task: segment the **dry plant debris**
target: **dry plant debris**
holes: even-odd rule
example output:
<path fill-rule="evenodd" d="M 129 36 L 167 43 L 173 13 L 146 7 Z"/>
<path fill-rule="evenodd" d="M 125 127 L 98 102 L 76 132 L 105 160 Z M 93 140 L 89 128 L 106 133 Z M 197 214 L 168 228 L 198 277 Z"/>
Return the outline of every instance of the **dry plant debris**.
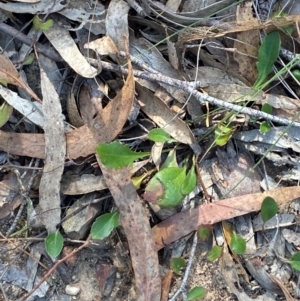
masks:
<path fill-rule="evenodd" d="M 214 0 L 170 0 L 166 1 L 138 0 L 77 1 L 18 0 L 0 2 L 0 96 L 0 168 L 0 300 L 71 300 L 73 296 L 81 301 L 100 300 L 198 300 L 289 300 L 300 299 L 297 253 L 300 243 L 297 216 L 300 210 L 299 166 L 300 140 L 299 94 L 300 8 L 298 1 Z M 127 145 L 128 152 L 101 153 L 97 145 L 115 141 Z M 267 196 L 272 197 L 279 206 L 272 209 L 277 214 L 266 222 L 260 212 Z M 165 204 L 163 199 L 171 196 L 174 185 L 184 200 L 175 208 Z M 188 258 L 188 263 L 179 275 L 170 268 L 170 258 Z M 168 176 L 157 178 L 157 192 L 150 191 L 156 198 L 147 198 L 147 186 L 155 173 Z M 234 240 L 245 241 L 245 252 L 238 252 Z M 199 234 L 202 227 L 213 230 L 205 239 Z M 273 42 L 273 48 L 263 43 L 267 40 Z M 141 161 L 145 154 L 151 154 L 149 159 Z M 113 161 L 109 167 L 104 164 L 108 159 Z M 214 249 L 221 252 L 217 261 Z M 56 283 L 51 285 L 50 274 Z"/>

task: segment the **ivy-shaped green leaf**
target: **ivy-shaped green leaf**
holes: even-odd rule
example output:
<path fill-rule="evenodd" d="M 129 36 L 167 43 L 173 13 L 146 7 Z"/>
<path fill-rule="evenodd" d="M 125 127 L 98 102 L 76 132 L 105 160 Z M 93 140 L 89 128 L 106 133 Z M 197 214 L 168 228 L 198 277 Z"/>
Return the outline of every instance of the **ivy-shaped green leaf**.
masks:
<path fill-rule="evenodd" d="M 171 258 L 170 265 L 170 267 L 174 272 L 175 273 L 179 275 L 180 275 L 183 269 L 185 268 L 186 264 L 185 260 L 182 258 Z"/>
<path fill-rule="evenodd" d="M 206 294 L 206 289 L 202 287 L 198 286 L 199 287 L 195 287 L 188 292 L 187 295 L 187 300 L 190 301 L 191 301 L 204 298 Z"/>
<path fill-rule="evenodd" d="M 266 197 L 263 201 L 261 207 L 261 213 L 262 219 L 264 223 L 276 215 L 279 209 L 277 204 L 275 200 L 271 197 Z"/>
<path fill-rule="evenodd" d="M 152 129 L 148 134 L 148 138 L 153 141 L 156 142 L 166 142 L 172 140 L 173 140 L 169 134 L 164 131 L 165 130 L 158 128 L 160 129 Z"/>
<path fill-rule="evenodd" d="M 280 37 L 280 35 L 278 31 L 273 31 L 266 36 L 261 45 L 259 48 L 258 55 L 258 60 L 256 64 L 257 66 L 258 73 L 258 77 L 256 81 L 253 86 L 254 89 L 258 89 L 260 85 L 262 85 L 266 79 L 268 75 L 272 72 L 273 68 L 273 66 L 278 57 L 280 49 L 281 42 Z"/>
<path fill-rule="evenodd" d="M 207 260 L 211 262 L 212 262 L 220 257 L 222 253 L 223 248 L 219 246 L 214 246 L 209 252 L 207 256 Z"/>
<path fill-rule="evenodd" d="M 123 168 L 127 166 L 132 166 L 133 162 L 137 159 L 143 158 L 150 155 L 150 152 L 135 152 L 130 149 L 127 145 L 124 145 L 116 141 L 108 144 L 107 143 L 103 143 L 98 146 L 96 150 L 99 156 L 101 161 L 106 167 L 114 169 L 119 169 Z"/>
<path fill-rule="evenodd" d="M 231 236 L 230 247 L 232 251 L 233 252 L 237 254 L 244 254 L 246 250 L 246 243 L 245 239 L 244 239 L 236 234 L 234 231 Z"/>
<path fill-rule="evenodd" d="M 55 232 L 50 234 L 46 237 L 45 244 L 45 248 L 48 254 L 51 258 L 56 258 L 60 253 L 63 247 L 64 241 L 63 237 L 58 230 Z"/>
<path fill-rule="evenodd" d="M 96 239 L 100 240 L 105 238 L 109 236 L 112 231 L 119 226 L 119 213 L 117 212 L 110 212 L 112 213 L 107 213 L 102 215 L 96 219 L 92 226 L 91 231 L 91 235 L 92 239 Z"/>

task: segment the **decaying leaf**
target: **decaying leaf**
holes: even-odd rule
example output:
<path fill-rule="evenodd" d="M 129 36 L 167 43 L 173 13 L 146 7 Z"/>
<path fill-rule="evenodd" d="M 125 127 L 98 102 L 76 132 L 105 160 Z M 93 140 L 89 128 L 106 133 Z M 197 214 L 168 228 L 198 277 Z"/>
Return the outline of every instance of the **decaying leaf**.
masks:
<path fill-rule="evenodd" d="M 130 172 L 128 168 L 118 169 L 118 170 L 106 168 L 101 162 L 97 155 L 97 159 L 111 193 L 118 208 L 120 213 L 120 222 L 124 230 L 129 246 L 133 268 L 135 275 L 135 280 L 137 300 L 140 301 L 160 301 L 161 287 L 159 272 L 159 266 L 157 253 L 153 241 L 147 214 L 135 189 L 130 178 Z"/>
<path fill-rule="evenodd" d="M 64 167 L 66 151 L 66 140 L 65 138 L 63 116 L 59 97 L 55 89 L 42 68 L 40 66 L 41 76 L 41 88 L 43 96 L 43 114 L 48 117 L 44 121 L 45 141 L 45 165 L 43 170 L 43 174 L 41 178 L 39 190 L 39 203 L 42 210 L 42 221 L 49 233 L 55 232 L 57 224 L 60 222 L 61 209 L 60 188 L 60 182 Z"/>
<path fill-rule="evenodd" d="M 193 231 L 197 230 L 198 227 L 202 225 L 211 225 L 224 220 L 243 215 L 252 212 L 259 211 L 264 198 L 267 196 L 273 197 L 276 201 L 278 205 L 291 201 L 300 196 L 300 187 L 285 187 L 264 192 L 265 193 L 256 193 L 225 199 L 217 202 L 201 205 L 200 207 L 176 214 L 160 223 L 152 228 L 153 235 L 157 250 L 159 250 L 168 244 L 184 236 Z"/>
<path fill-rule="evenodd" d="M 38 101 L 41 102 L 41 101 L 35 93 L 24 83 L 15 67 L 14 66 L 11 62 L 11 61 L 6 58 L 3 54 L 0 54 L 0 80 L 4 80 L 8 83 L 12 84 L 25 89 L 28 94 L 33 98 Z"/>
<path fill-rule="evenodd" d="M 252 30 L 248 30 L 247 32 L 241 32 L 237 33 L 236 39 L 234 41 L 234 46 L 238 51 L 238 53 L 234 53 L 234 58 L 238 63 L 239 67 L 239 71 L 244 78 L 245 78 L 252 84 L 254 83 L 257 77 L 257 70 L 255 66 L 256 61 L 255 56 L 256 58 L 259 45 L 259 31 L 256 29 Z M 237 23 L 242 22 L 248 22 L 253 20 L 252 4 L 250 1 L 238 6 L 236 15 Z"/>
<path fill-rule="evenodd" d="M 187 124 L 175 115 L 168 106 L 156 97 L 154 96 L 152 92 L 144 88 L 137 83 L 136 85 L 136 89 L 138 93 L 138 100 L 141 106 L 141 108 L 158 126 L 162 128 L 175 139 L 182 143 L 191 145 L 190 144 L 194 143 L 195 139 L 193 134 Z"/>
<path fill-rule="evenodd" d="M 89 64 L 79 50 L 76 44 L 70 34 L 68 30 L 61 26 L 59 26 L 58 22 L 54 22 L 53 26 L 44 32 L 47 37 L 51 43 L 73 70 L 83 77 L 90 78 L 94 77 L 102 70 L 97 70 Z"/>

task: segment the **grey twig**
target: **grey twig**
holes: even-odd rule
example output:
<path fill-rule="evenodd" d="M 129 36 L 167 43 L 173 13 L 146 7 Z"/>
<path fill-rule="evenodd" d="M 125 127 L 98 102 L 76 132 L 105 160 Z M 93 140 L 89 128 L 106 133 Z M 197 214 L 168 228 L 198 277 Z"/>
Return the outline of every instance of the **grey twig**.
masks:
<path fill-rule="evenodd" d="M 179 80 L 162 75 L 158 73 L 153 74 L 149 72 L 134 70 L 134 76 L 148 80 L 167 84 L 187 92 L 194 96 L 201 104 L 209 103 L 225 109 L 231 110 L 236 112 L 248 115 L 254 118 L 262 118 L 266 120 L 284 125 L 289 125 L 293 122 L 293 126 L 300 128 L 300 123 L 296 122 L 269 114 L 251 108 L 245 107 L 227 102 L 199 92 L 193 87 L 191 83 L 184 81 Z M 115 72 L 119 72 L 123 74 L 128 74 L 128 69 L 121 67 L 117 65 L 106 62 L 102 62 L 102 67 L 103 69 Z M 98 67 L 98 62 L 94 59 L 86 58 L 94 66 Z"/>
<path fill-rule="evenodd" d="M 2 22 L 0 22 L 0 31 L 10 35 L 15 38 L 19 40 L 23 43 L 29 46 L 33 45 L 33 40 L 21 32 L 10 26 Z M 64 61 L 60 55 L 52 48 L 47 46 L 45 46 L 37 42 L 35 45 L 36 45 L 36 47 L 37 51 L 43 54 L 47 57 L 53 60 L 58 62 L 62 62 Z"/>
<path fill-rule="evenodd" d="M 175 301 L 177 296 L 181 293 L 183 294 L 183 299 L 186 300 L 186 286 L 188 278 L 192 265 L 196 249 L 198 240 L 197 232 L 195 232 L 192 245 L 188 263 L 182 281 L 180 288 L 177 291 L 169 301 Z"/>

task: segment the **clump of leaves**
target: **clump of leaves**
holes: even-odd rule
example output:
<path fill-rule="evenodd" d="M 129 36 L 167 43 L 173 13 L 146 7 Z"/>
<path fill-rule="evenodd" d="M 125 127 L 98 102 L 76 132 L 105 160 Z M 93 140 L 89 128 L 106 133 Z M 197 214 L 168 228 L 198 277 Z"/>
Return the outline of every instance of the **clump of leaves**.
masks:
<path fill-rule="evenodd" d="M 185 196 L 192 192 L 195 188 L 197 183 L 197 179 L 194 167 L 192 167 L 187 173 L 187 166 L 182 167 L 178 167 L 176 160 L 175 151 L 171 151 L 169 154 L 160 171 L 156 173 L 154 177 L 150 180 L 145 190 L 144 199 L 150 202 L 156 203 L 162 207 L 174 207 L 178 205 L 183 200 Z"/>

